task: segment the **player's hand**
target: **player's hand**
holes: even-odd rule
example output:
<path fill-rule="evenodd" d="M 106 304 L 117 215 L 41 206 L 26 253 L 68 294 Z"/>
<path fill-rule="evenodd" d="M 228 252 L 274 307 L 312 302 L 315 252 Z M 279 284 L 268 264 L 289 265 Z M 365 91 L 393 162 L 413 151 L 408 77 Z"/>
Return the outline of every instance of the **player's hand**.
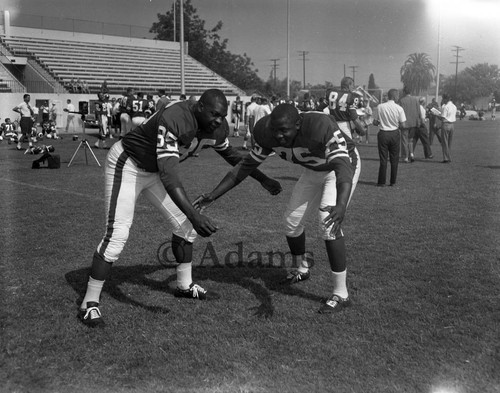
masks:
<path fill-rule="evenodd" d="M 195 209 L 200 213 L 204 212 L 203 211 L 214 203 L 214 201 L 210 196 L 210 194 L 203 194 L 196 198 L 192 204 Z"/>
<path fill-rule="evenodd" d="M 269 178 L 265 179 L 261 184 L 271 195 L 275 195 L 279 194 L 282 190 L 281 184 L 276 180 Z"/>
<path fill-rule="evenodd" d="M 333 237 L 337 233 L 340 228 L 342 222 L 344 218 L 346 209 L 344 206 L 327 206 L 319 209 L 321 211 L 330 213 L 324 218 L 323 223 L 326 228 L 332 226 L 330 233 Z"/>
<path fill-rule="evenodd" d="M 215 233 L 218 229 L 217 225 L 210 220 L 207 216 L 197 213 L 193 219 L 191 220 L 193 227 L 198 234 L 203 237 L 208 237 Z"/>

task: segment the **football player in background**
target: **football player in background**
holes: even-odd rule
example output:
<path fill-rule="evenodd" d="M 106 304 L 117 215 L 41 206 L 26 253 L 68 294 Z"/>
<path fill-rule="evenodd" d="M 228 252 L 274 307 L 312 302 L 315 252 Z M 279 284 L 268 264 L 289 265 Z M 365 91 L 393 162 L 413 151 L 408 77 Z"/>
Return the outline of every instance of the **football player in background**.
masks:
<path fill-rule="evenodd" d="M 100 92 L 98 94 L 98 101 L 95 102 L 95 115 L 98 122 L 99 128 L 99 135 L 97 140 L 94 145 L 97 148 L 107 148 L 106 139 L 109 134 L 108 123 L 108 115 L 109 109 L 107 101 L 104 93 Z M 102 145 L 99 143 L 102 142 Z"/>
<path fill-rule="evenodd" d="M 146 118 L 146 111 L 149 107 L 149 103 L 147 99 L 144 98 L 144 93 L 140 92 L 137 92 L 137 97 L 133 99 L 132 104 L 132 112 L 131 116 L 132 120 L 132 129 L 138 126 L 143 123 Z"/>
<path fill-rule="evenodd" d="M 234 124 L 233 137 L 238 137 L 239 135 L 239 129 L 240 121 L 242 117 L 243 109 L 243 103 L 240 98 L 240 96 L 237 96 L 235 101 L 233 103 L 231 108 L 232 110 L 232 123 Z"/>
<path fill-rule="evenodd" d="M 10 118 L 5 118 L 5 122 L 1 124 L 0 129 L 0 141 L 4 139 L 5 138 L 9 143 L 16 142 L 17 144 L 17 139 L 18 137 L 16 124 L 12 123 Z"/>
<path fill-rule="evenodd" d="M 364 136 L 366 133 L 366 128 L 358 117 L 357 110 L 360 106 L 362 97 L 358 93 L 354 92 L 354 80 L 348 76 L 341 79 L 341 85 L 340 90 L 327 90 L 326 97 L 329 106 L 322 111 L 333 116 L 339 127 L 342 131 L 352 139 L 353 137 L 352 126 L 354 126 L 355 130 L 360 136 Z"/>
<path fill-rule="evenodd" d="M 79 310 L 79 316 L 83 323 L 91 327 L 103 324 L 99 305 L 100 295 L 105 281 L 109 274 L 113 263 L 117 261 L 127 241 L 134 214 L 136 200 L 141 193 L 154 205 L 173 228 L 172 241 L 172 249 L 177 262 L 177 285 L 175 296 L 202 300 L 207 298 L 207 291 L 192 281 L 192 254 L 193 242 L 198 234 L 206 238 L 216 232 L 217 228 L 213 221 L 194 209 L 186 194 L 178 170 L 178 165 L 180 161 L 194 155 L 204 146 L 211 146 L 229 162 L 235 165 L 241 158 L 234 149 L 230 148 L 227 138 L 229 127 L 224 119 L 227 115 L 227 99 L 220 90 L 210 89 L 203 93 L 196 103 L 190 101 L 174 102 L 159 111 L 112 146 L 106 158 L 105 171 L 105 203 L 107 210 L 107 226 L 105 234 L 94 254 L 86 293 Z M 259 172 L 251 173 L 270 193 L 275 194 L 281 191 L 280 183 Z"/>
<path fill-rule="evenodd" d="M 135 98 L 135 91 L 132 87 L 128 87 L 126 93 L 122 98 L 120 102 L 120 133 L 122 139 L 127 133 L 131 131 L 132 127 L 132 105 Z"/>
<path fill-rule="evenodd" d="M 346 246 L 341 226 L 350 199 L 358 181 L 360 170 L 360 160 L 359 155 L 351 138 L 341 131 L 332 117 L 318 112 L 300 113 L 292 104 L 283 104 L 276 107 L 273 112 L 256 123 L 254 130 L 255 146 L 245 158 L 225 176 L 212 192 L 204 194 L 195 200 L 194 206 L 201 211 L 242 181 L 269 156 L 274 153 L 281 158 L 303 167 L 302 173 L 295 186 L 284 216 L 287 242 L 292 255 L 301 259 L 298 269 L 291 271 L 287 277 L 288 283 L 297 283 L 310 277 L 309 265 L 305 249 L 306 243 L 304 224 L 309 214 L 318 212 L 320 221 L 320 228 L 325 244 L 332 273 L 333 289 L 331 296 L 319 309 L 319 313 L 330 313 L 339 311 L 351 304 L 346 283 Z"/>
<path fill-rule="evenodd" d="M 148 108 L 145 111 L 146 118 L 147 118 L 151 117 L 156 110 L 156 105 L 152 94 L 148 94 L 147 97 L 148 104 Z"/>

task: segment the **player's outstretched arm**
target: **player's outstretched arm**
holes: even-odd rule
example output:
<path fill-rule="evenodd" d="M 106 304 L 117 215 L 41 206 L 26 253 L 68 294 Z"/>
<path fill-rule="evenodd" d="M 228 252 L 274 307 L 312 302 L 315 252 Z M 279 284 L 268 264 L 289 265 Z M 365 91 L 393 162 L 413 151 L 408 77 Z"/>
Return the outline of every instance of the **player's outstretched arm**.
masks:
<path fill-rule="evenodd" d="M 194 208 L 201 211 L 211 205 L 216 200 L 233 188 L 245 179 L 259 166 L 261 162 L 255 160 L 249 155 L 243 159 L 230 171 L 226 175 L 216 187 L 209 193 L 203 194 L 196 199 L 193 204 Z"/>
<path fill-rule="evenodd" d="M 161 180 L 167 192 L 173 201 L 186 216 L 189 219 L 197 233 L 204 237 L 207 237 L 216 232 L 218 228 L 209 218 L 201 214 L 201 212 L 195 209 L 189 199 L 179 178 L 177 168 L 178 158 L 171 157 L 158 160 L 158 164 Z"/>
<path fill-rule="evenodd" d="M 279 194 L 282 190 L 281 184 L 276 180 L 269 177 L 258 169 L 256 167 L 250 174 L 250 176 L 259 182 L 271 195 L 275 195 Z M 235 166 L 245 157 L 231 145 L 222 150 L 216 150 L 219 155 L 227 162 L 231 165 Z"/>

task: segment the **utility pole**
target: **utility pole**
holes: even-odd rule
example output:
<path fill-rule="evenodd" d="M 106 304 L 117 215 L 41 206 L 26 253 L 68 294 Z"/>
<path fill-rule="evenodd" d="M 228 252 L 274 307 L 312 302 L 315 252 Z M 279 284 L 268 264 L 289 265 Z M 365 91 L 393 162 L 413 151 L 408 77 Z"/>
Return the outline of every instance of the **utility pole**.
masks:
<path fill-rule="evenodd" d="M 352 69 L 353 81 L 355 81 L 355 77 L 356 69 L 360 67 L 358 66 L 350 66 L 348 67 Z"/>
<path fill-rule="evenodd" d="M 278 67 L 277 62 L 280 60 L 278 59 L 271 59 L 269 60 L 273 62 L 273 65 L 271 66 L 273 70 L 273 78 L 274 88 L 276 88 L 276 71 L 279 66 Z"/>
<path fill-rule="evenodd" d="M 454 100 L 457 100 L 457 92 L 458 72 L 458 64 L 461 64 L 465 62 L 459 62 L 459 60 L 458 59 L 462 56 L 459 56 L 459 53 L 465 49 L 458 46 L 453 46 L 454 50 L 451 50 L 456 52 L 455 56 L 456 58 L 455 62 L 451 62 L 451 64 L 455 64 L 456 65 L 455 82 L 455 89 Z"/>
<path fill-rule="evenodd" d="M 305 63 L 307 59 L 306 60 L 306 55 L 310 52 L 306 51 L 299 51 L 300 54 L 301 52 L 303 64 L 303 86 L 304 90 L 306 87 L 306 80 L 305 76 L 306 74 Z"/>

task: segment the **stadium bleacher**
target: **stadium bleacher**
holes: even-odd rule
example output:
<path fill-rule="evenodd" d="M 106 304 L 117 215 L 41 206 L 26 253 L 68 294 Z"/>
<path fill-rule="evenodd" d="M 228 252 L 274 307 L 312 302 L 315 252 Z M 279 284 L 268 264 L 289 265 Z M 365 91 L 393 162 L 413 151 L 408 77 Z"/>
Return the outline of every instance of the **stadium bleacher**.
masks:
<path fill-rule="evenodd" d="M 139 91 L 155 93 L 160 87 L 168 92 L 177 93 L 181 91 L 180 47 L 163 45 L 154 40 L 118 40 L 114 37 L 109 37 L 87 34 L 80 40 L 69 32 L 51 32 L 45 31 L 41 34 L 34 34 L 27 29 L 16 29 L 16 34 L 0 34 L 1 43 L 3 47 L 15 56 L 32 58 L 70 92 L 70 82 L 79 79 L 86 82 L 91 93 L 96 93 L 105 79 L 111 94 L 122 94 L 129 86 Z M 228 96 L 245 95 L 243 91 L 185 53 L 184 62 L 184 86 L 187 95 L 197 95 L 209 88 L 219 88 Z"/>

